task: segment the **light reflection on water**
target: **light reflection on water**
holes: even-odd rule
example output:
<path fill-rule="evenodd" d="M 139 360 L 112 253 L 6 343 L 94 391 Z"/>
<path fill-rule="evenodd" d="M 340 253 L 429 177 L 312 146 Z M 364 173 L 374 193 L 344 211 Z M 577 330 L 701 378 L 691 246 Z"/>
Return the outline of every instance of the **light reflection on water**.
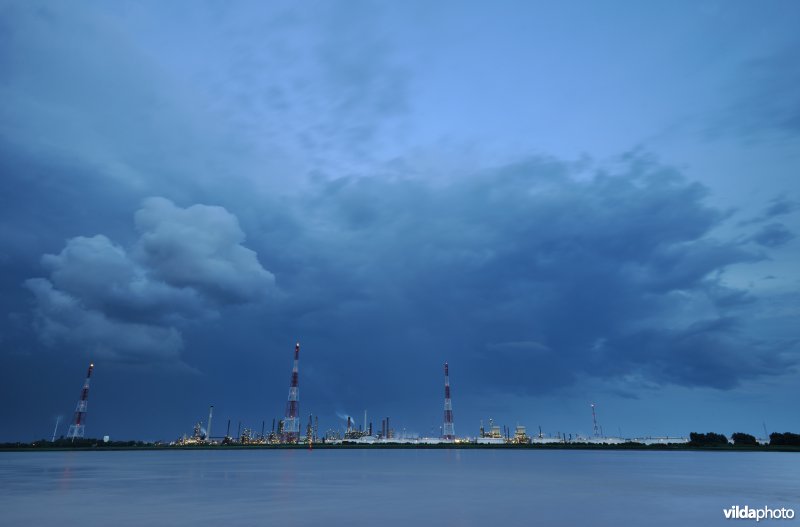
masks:
<path fill-rule="evenodd" d="M 0 525 L 222 525 L 274 525 L 476 525 L 726 525 L 721 509 L 736 505 L 791 507 L 800 512 L 800 453 L 714 452 L 434 450 L 317 450 L 234 450 L 0 453 Z"/>

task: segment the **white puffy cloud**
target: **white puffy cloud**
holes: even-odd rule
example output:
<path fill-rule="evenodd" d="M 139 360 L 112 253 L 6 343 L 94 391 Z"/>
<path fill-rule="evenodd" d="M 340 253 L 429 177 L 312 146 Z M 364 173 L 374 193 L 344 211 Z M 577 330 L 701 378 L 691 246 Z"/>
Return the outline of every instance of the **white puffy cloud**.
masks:
<path fill-rule="evenodd" d="M 222 207 L 201 205 L 194 205 L 183 210 L 165 198 L 148 198 L 135 216 L 136 227 L 141 233 L 141 237 L 135 248 L 137 259 L 151 271 L 155 277 L 175 287 L 188 287 L 224 302 L 244 302 L 257 300 L 267 293 L 274 283 L 274 276 L 260 265 L 255 252 L 241 245 L 245 238 L 236 217 Z"/>
<path fill-rule="evenodd" d="M 196 317 L 208 309 L 207 303 L 195 289 L 176 287 L 153 277 L 152 270 L 132 258 L 124 248 L 111 242 L 106 236 L 97 235 L 92 237 L 76 237 L 68 240 L 64 249 L 57 255 L 49 254 L 42 256 L 42 264 L 50 273 L 50 281 L 53 287 L 79 300 L 82 308 L 104 312 L 109 315 L 124 319 L 144 318 L 154 320 L 176 314 Z"/>
<path fill-rule="evenodd" d="M 136 226 L 141 235 L 128 251 L 103 235 L 71 238 L 59 254 L 47 254 L 42 257 L 42 265 L 49 273 L 49 278 L 34 278 L 26 281 L 26 287 L 34 294 L 37 308 L 37 328 L 40 337 L 47 345 L 65 342 L 120 361 L 178 360 L 184 343 L 178 326 L 184 321 L 213 316 L 225 305 L 251 302 L 265 297 L 274 285 L 274 276 L 262 267 L 253 251 L 241 245 L 245 238 L 236 217 L 221 207 L 197 205 L 184 209 L 163 198 L 149 198 L 135 216 Z"/>

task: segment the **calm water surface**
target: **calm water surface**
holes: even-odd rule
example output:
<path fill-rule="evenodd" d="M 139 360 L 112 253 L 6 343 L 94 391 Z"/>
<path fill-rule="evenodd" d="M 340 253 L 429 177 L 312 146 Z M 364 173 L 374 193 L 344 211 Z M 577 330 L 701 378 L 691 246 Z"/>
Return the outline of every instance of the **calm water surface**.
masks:
<path fill-rule="evenodd" d="M 614 526 L 755 525 L 754 520 L 724 520 L 722 509 L 735 505 L 791 507 L 800 514 L 800 453 L 443 450 L 233 450 L 229 451 L 156 451 L 0 453 L 0 525 L 17 526 L 233 525 L 462 526 L 528 525 L 557 526 L 563 525 Z M 765 523 L 800 526 L 800 518 Z"/>

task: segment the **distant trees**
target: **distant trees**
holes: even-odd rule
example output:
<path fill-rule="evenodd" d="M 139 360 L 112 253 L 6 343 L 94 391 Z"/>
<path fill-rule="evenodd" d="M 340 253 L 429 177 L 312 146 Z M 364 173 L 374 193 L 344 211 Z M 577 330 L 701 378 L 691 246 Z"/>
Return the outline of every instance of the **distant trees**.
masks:
<path fill-rule="evenodd" d="M 770 445 L 783 445 L 800 446 L 800 434 L 785 432 L 787 433 L 774 433 L 770 434 Z"/>
<path fill-rule="evenodd" d="M 691 432 L 689 446 L 700 447 L 711 447 L 724 446 L 729 444 L 727 437 L 721 434 L 711 432 L 707 433 L 701 433 Z M 769 446 L 800 446 L 800 434 L 787 432 L 785 433 L 774 433 L 770 434 Z M 734 446 L 741 447 L 750 447 L 759 445 L 757 439 L 752 435 L 740 432 L 736 432 L 731 436 Z"/>
<path fill-rule="evenodd" d="M 725 435 L 711 432 L 707 433 L 700 433 L 690 432 L 690 445 L 695 446 L 715 446 L 726 445 L 728 444 L 728 440 Z"/>
<path fill-rule="evenodd" d="M 738 432 L 731 435 L 735 446 L 757 446 L 758 443 L 754 435 Z"/>

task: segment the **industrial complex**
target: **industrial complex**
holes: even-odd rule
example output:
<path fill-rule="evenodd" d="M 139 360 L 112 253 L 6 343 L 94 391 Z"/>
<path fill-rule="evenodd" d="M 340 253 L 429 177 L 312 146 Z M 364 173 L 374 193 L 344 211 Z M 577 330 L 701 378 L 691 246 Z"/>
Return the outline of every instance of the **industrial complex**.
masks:
<path fill-rule="evenodd" d="M 231 421 L 228 419 L 225 435 L 212 436 L 212 426 L 214 406 L 210 405 L 207 422 L 197 421 L 191 435 L 184 435 L 169 444 L 178 446 L 201 445 L 306 445 L 311 449 L 316 442 L 328 445 L 435 444 L 515 445 L 534 444 L 581 443 L 613 445 L 627 443 L 650 444 L 675 444 L 688 443 L 688 437 L 656 437 L 634 438 L 608 437 L 604 435 L 598 422 L 595 403 L 591 403 L 593 434 L 589 437 L 563 433 L 544 435 L 540 426 L 538 433 L 532 436 L 528 434 L 525 426 L 517 424 L 512 433 L 511 427 L 496 425 L 493 419 L 488 418 L 488 428 L 481 420 L 477 436 L 456 436 L 448 364 L 444 362 L 444 409 L 440 437 L 420 437 L 392 430 L 390 417 L 381 418 L 380 429 L 374 429 L 365 410 L 363 423 L 359 426 L 352 417 L 348 416 L 345 430 L 329 430 L 320 436 L 318 428 L 318 416 L 309 414 L 307 425 L 302 433 L 299 400 L 299 362 L 300 344 L 296 342 L 287 400 L 283 419 L 273 419 L 271 429 L 266 431 L 266 421 L 262 421 L 260 431 L 242 427 L 241 420 L 238 424 L 235 436 L 231 434 Z M 84 438 L 90 380 L 94 367 L 93 362 L 89 367 L 66 438 L 73 441 L 77 438 Z M 55 441 L 58 425 L 58 421 L 52 437 Z"/>

